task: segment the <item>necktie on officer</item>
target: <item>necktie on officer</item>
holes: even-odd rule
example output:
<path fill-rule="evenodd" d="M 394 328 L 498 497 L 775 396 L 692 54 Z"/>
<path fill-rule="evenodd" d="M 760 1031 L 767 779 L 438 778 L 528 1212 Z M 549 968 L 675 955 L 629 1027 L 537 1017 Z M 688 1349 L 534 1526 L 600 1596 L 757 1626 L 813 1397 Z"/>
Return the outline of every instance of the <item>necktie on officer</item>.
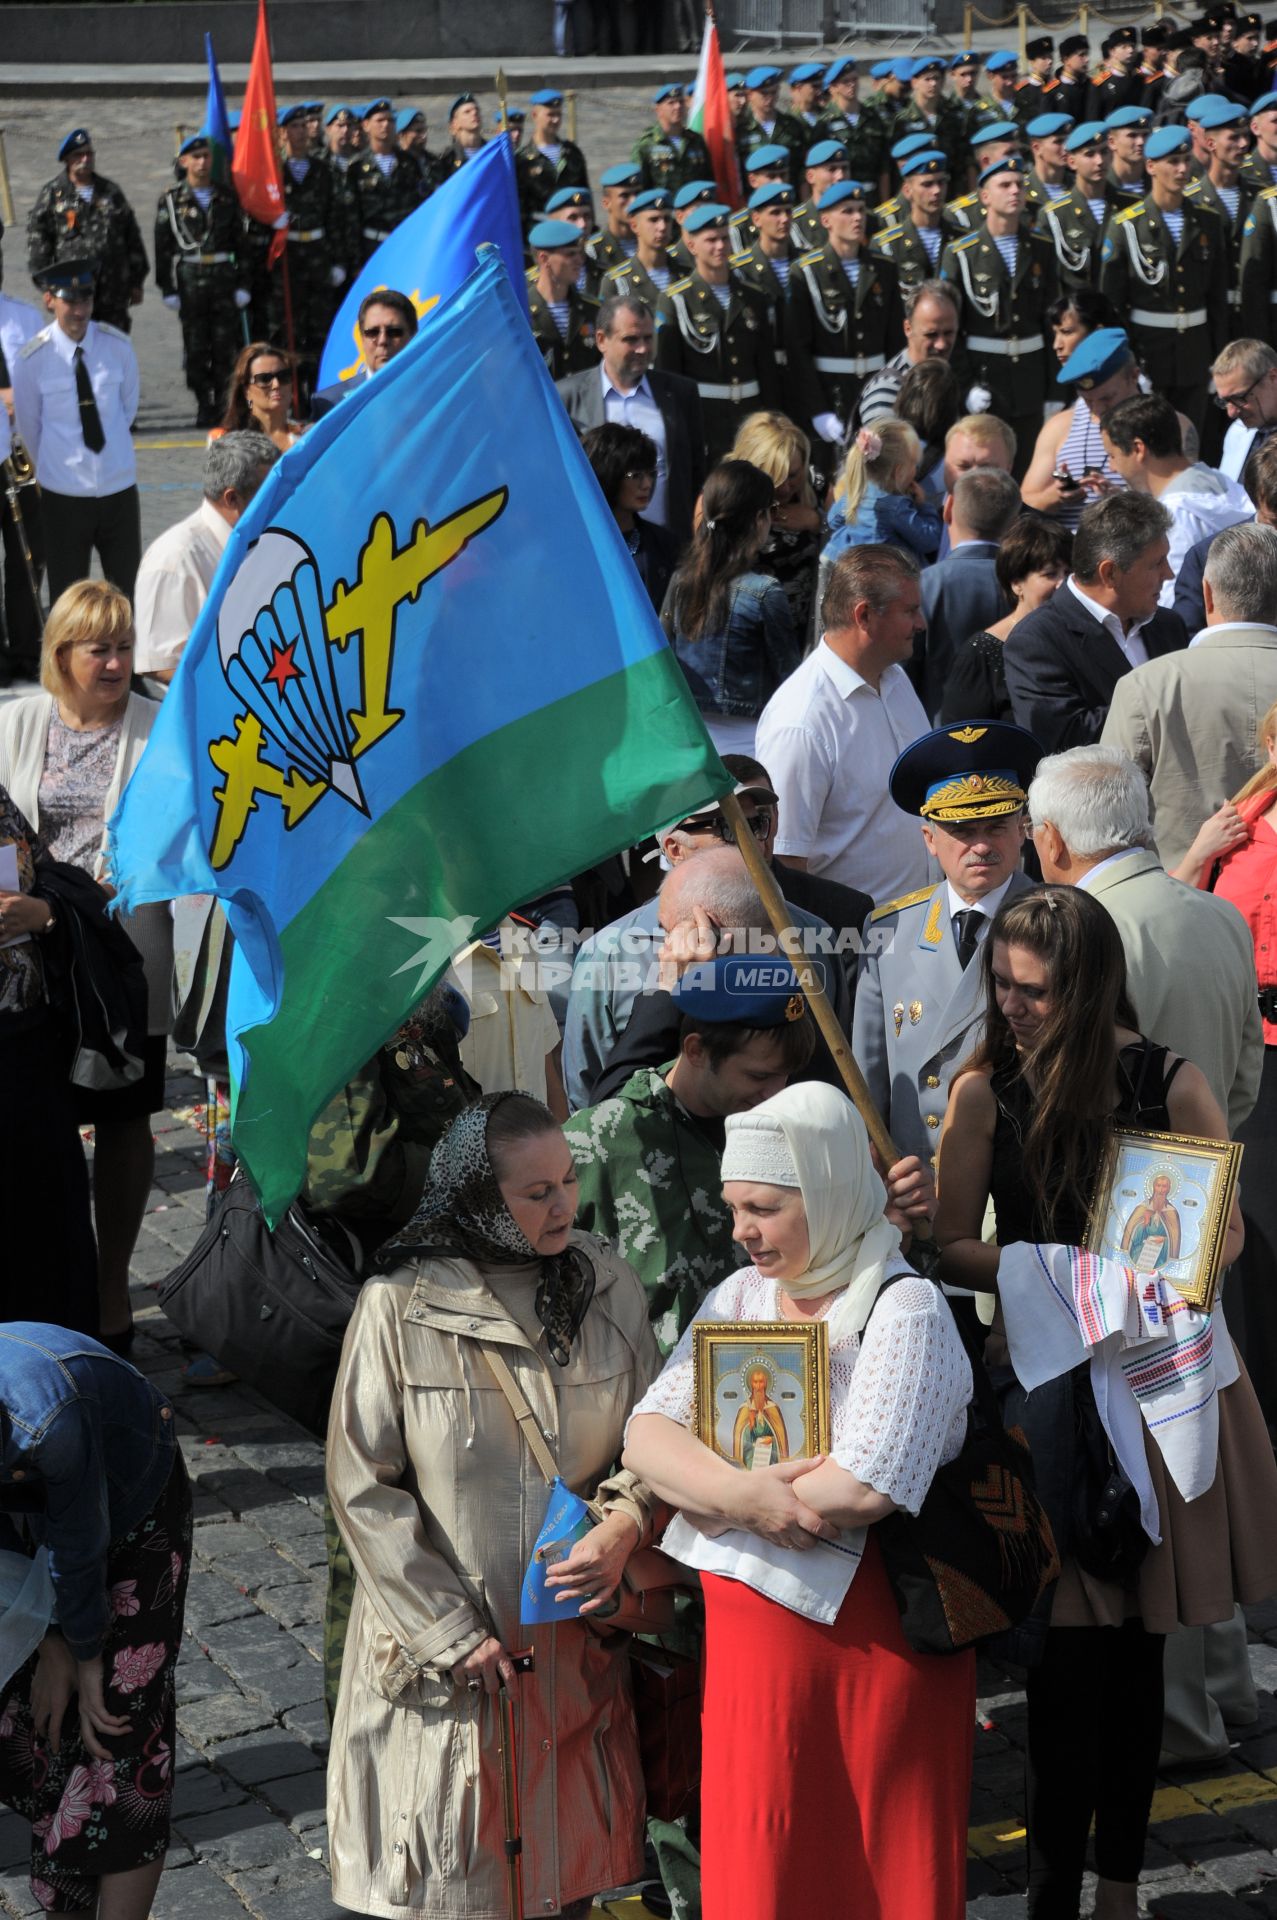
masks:
<path fill-rule="evenodd" d="M 965 909 L 956 913 L 953 918 L 956 935 L 956 950 L 960 965 L 964 972 L 977 951 L 979 927 L 985 916 L 977 909 Z"/>
<path fill-rule="evenodd" d="M 0 389 L 9 389 L 12 384 L 2 343 L 0 346 Z"/>
<path fill-rule="evenodd" d="M 101 453 L 105 445 L 105 437 L 82 347 L 77 346 L 74 357 L 75 377 L 83 438 L 87 448 L 94 453 Z"/>

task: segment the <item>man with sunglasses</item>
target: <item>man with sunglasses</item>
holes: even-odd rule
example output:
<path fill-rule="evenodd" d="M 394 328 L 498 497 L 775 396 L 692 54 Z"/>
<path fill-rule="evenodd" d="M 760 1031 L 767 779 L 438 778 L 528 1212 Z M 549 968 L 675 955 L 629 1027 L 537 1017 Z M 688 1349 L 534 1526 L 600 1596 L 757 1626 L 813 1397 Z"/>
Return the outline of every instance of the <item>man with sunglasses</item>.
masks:
<path fill-rule="evenodd" d="M 358 323 L 363 365 L 356 373 L 314 395 L 311 407 L 312 422 L 322 417 L 350 391 L 374 375 L 407 346 L 417 331 L 417 313 L 409 296 L 395 289 L 379 288 L 365 297 L 359 308 Z"/>

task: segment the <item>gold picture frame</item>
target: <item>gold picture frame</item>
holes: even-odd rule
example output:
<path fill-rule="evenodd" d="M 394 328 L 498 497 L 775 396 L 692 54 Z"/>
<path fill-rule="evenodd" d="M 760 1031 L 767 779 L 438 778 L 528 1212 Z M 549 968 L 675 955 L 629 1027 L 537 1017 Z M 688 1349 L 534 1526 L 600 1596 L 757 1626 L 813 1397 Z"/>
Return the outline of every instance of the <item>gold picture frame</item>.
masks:
<path fill-rule="evenodd" d="M 1243 1149 L 1241 1143 L 1141 1129 L 1114 1129 L 1101 1165 L 1084 1243 L 1088 1251 L 1123 1262 L 1137 1273 L 1150 1272 L 1166 1278 L 1193 1307 L 1211 1311 L 1221 1270 L 1224 1241 L 1235 1195 Z"/>
<path fill-rule="evenodd" d="M 780 1321 L 696 1324 L 693 1345 L 695 1428 L 696 1436 L 720 1457 L 745 1470 L 828 1453 L 830 1438 L 828 1327 L 823 1320 L 802 1324 Z M 751 1397 L 756 1418 L 749 1421 Z"/>

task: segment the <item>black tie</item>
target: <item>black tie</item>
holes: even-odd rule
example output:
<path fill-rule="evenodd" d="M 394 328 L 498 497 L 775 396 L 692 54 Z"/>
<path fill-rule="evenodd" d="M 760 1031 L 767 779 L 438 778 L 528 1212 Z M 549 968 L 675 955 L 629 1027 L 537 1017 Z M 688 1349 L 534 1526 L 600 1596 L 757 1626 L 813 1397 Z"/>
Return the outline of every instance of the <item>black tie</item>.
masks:
<path fill-rule="evenodd" d="M 0 345 L 0 389 L 9 389 L 12 383 L 10 378 L 6 359 L 2 345 Z"/>
<path fill-rule="evenodd" d="M 77 347 L 74 356 L 75 376 L 83 437 L 86 447 L 94 453 L 101 453 L 105 445 L 105 437 L 82 347 Z"/>
<path fill-rule="evenodd" d="M 956 950 L 961 968 L 965 971 L 977 951 L 979 926 L 985 917 L 978 909 L 968 909 L 957 912 L 953 917 L 957 936 Z"/>

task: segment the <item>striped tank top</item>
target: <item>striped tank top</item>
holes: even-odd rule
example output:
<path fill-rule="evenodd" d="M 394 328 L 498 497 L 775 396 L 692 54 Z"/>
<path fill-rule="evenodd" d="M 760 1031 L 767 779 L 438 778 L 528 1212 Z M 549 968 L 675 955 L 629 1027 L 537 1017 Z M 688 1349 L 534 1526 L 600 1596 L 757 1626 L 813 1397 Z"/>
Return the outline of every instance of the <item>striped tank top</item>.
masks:
<path fill-rule="evenodd" d="M 1074 404 L 1069 430 L 1056 458 L 1056 467 L 1066 466 L 1074 479 L 1080 480 L 1087 467 L 1097 468 L 1110 478 L 1116 488 L 1124 488 L 1126 483 L 1109 466 L 1099 423 L 1089 410 L 1083 397 L 1079 396 Z M 1084 506 L 1094 497 L 1089 494 L 1079 494 L 1075 502 L 1069 502 L 1052 511 L 1052 517 L 1076 533 Z"/>

